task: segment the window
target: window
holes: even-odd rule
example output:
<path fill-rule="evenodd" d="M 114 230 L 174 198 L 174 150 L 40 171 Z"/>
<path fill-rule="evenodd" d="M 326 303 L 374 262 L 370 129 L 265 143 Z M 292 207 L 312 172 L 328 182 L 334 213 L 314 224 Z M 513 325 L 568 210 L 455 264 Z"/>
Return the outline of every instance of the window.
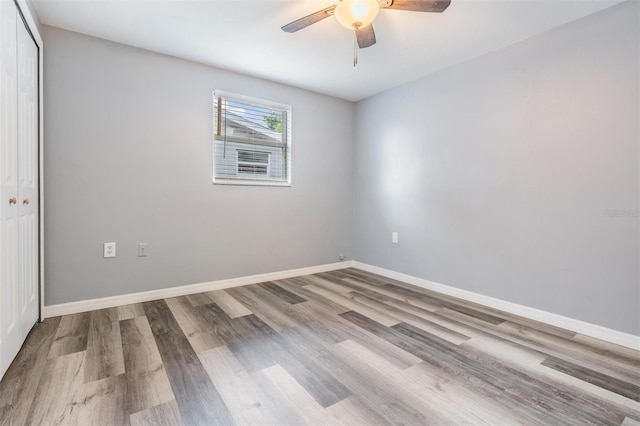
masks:
<path fill-rule="evenodd" d="M 239 150 L 237 152 L 237 172 L 238 176 L 244 175 L 263 176 L 269 177 L 270 152 L 266 152 Z"/>
<path fill-rule="evenodd" d="M 213 183 L 220 184 L 274 185 L 286 186 L 290 185 L 291 164 L 291 110 L 289 106 L 227 93 L 216 90 L 213 97 L 214 161 Z"/>

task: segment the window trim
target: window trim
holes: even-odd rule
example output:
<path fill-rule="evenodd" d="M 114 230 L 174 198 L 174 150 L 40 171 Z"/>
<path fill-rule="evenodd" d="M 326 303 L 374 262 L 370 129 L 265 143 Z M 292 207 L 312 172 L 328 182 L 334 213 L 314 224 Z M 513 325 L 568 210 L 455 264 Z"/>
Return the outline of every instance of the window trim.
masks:
<path fill-rule="evenodd" d="M 212 93 L 212 122 L 213 126 L 212 137 L 212 160 L 213 165 L 212 172 L 212 184 L 217 185 L 263 186 L 284 187 L 291 187 L 292 183 L 292 131 L 291 127 L 292 117 L 292 106 L 281 103 L 234 93 L 216 89 Z M 284 139 L 283 143 L 272 143 L 261 141 L 257 141 L 252 144 L 256 145 L 269 146 L 283 148 L 283 160 L 286 170 L 286 180 L 250 179 L 239 177 L 216 177 L 215 156 L 215 145 L 217 138 L 217 131 L 220 117 L 215 115 L 216 105 L 219 98 L 224 98 L 226 97 L 236 101 L 251 103 L 271 108 L 285 111 L 282 134 Z M 228 137 L 227 140 L 233 142 L 233 137 Z M 245 142 L 238 140 L 237 142 Z"/>

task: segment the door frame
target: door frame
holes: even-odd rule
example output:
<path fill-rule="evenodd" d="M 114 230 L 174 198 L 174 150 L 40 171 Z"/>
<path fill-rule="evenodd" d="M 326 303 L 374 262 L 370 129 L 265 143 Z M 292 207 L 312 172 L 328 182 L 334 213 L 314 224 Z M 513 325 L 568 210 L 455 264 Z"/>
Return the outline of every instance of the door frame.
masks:
<path fill-rule="evenodd" d="M 13 0 L 17 7 L 18 11 L 27 27 L 34 40 L 38 50 L 38 115 L 38 137 L 39 141 L 38 146 L 38 168 L 39 190 L 39 297 L 39 321 L 42 322 L 44 318 L 43 314 L 44 310 L 44 285 L 45 281 L 44 272 L 44 167 L 44 131 L 43 108 L 43 41 L 39 25 L 39 20 L 32 12 L 28 4 L 29 0 Z"/>

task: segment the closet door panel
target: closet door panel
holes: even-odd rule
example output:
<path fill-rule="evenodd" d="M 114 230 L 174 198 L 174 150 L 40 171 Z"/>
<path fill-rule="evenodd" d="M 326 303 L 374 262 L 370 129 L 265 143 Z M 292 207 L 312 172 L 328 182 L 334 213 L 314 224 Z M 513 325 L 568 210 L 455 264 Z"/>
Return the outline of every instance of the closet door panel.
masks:
<path fill-rule="evenodd" d="M 38 318 L 38 263 L 39 256 L 38 219 L 39 206 L 38 175 L 38 51 L 34 42 L 23 23 L 19 21 L 17 29 L 18 99 L 17 134 L 18 146 L 18 199 L 20 223 L 19 242 L 21 247 L 20 272 L 22 283 L 20 291 L 20 312 L 23 331 L 26 335 Z"/>
<path fill-rule="evenodd" d="M 13 2 L 0 1 L 0 356 L 0 374 L 4 372 L 23 343 L 23 328 L 20 316 L 20 274 L 19 217 L 17 119 L 17 13 Z"/>

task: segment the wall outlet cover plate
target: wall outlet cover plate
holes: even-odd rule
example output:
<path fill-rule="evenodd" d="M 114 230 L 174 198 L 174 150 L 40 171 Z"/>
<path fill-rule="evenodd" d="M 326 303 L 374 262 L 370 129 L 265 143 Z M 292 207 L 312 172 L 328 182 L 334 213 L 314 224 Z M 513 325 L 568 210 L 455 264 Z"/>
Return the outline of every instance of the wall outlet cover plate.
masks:
<path fill-rule="evenodd" d="M 104 243 L 103 250 L 103 257 L 105 258 L 109 258 L 116 257 L 116 243 L 114 242 L 106 242 L 108 243 Z"/>

